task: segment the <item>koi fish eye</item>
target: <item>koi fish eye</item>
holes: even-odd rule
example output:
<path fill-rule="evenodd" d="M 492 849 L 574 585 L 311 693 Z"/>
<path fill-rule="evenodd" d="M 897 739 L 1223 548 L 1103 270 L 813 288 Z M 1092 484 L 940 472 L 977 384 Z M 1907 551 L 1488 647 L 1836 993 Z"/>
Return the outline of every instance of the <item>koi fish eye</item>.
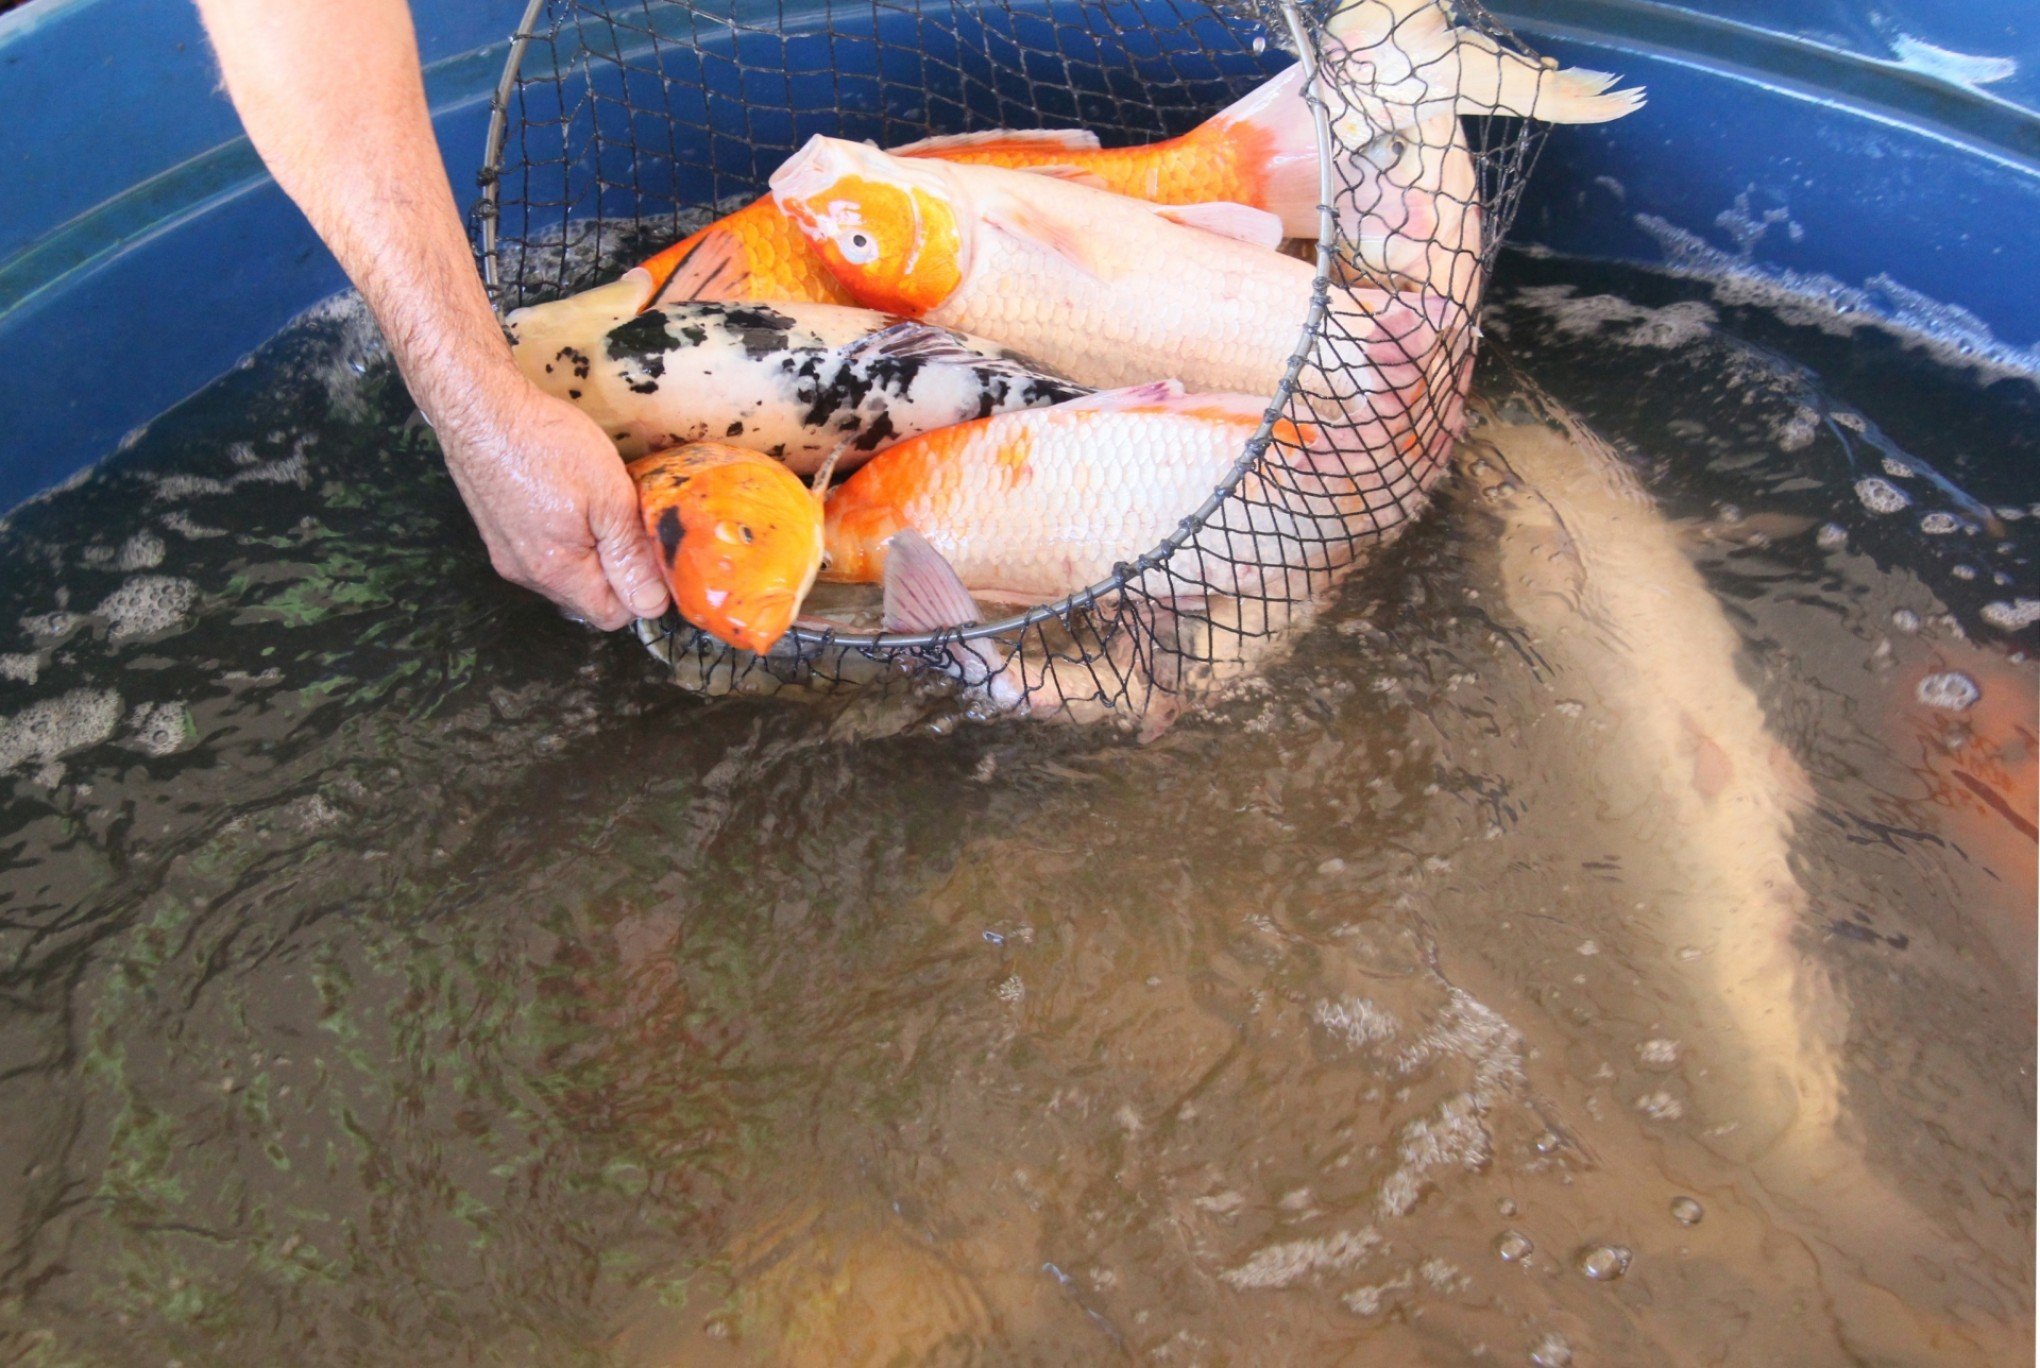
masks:
<path fill-rule="evenodd" d="M 854 265 L 868 265 L 878 257 L 878 244 L 869 234 L 861 230 L 853 230 L 836 236 L 836 245 L 846 261 Z"/>

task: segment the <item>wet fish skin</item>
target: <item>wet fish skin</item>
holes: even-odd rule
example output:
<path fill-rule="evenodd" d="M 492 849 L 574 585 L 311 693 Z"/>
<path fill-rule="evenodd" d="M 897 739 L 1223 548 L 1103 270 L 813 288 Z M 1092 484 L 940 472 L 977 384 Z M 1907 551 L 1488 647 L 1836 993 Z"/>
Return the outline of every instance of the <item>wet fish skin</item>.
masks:
<path fill-rule="evenodd" d="M 603 425 L 627 459 L 664 447 L 709 440 L 768 454 L 799 474 L 811 474 L 839 450 L 837 469 L 846 472 L 896 441 L 955 423 L 1078 397 L 1089 391 L 995 343 L 870 310 L 838 305 L 695 302 L 633 312 L 628 285 L 620 281 L 540 309 L 514 313 L 505 321 L 520 368 L 543 389 L 577 404 Z"/>
<path fill-rule="evenodd" d="M 1240 205 L 1160 207 L 1084 185 L 1023 172 L 896 158 L 863 145 L 818 136 L 773 176 L 774 195 L 827 263 L 864 303 L 1005 341 L 1086 384 L 1113 388 L 1171 375 L 1196 391 L 1275 394 L 1295 348 L 1315 287 L 1312 267 L 1271 249 L 1282 232 L 1274 216 Z M 1365 287 L 1333 288 L 1332 308 L 1344 324 L 1316 341 L 1313 362 L 1374 392 L 1414 384 L 1441 331 L 1463 329 L 1463 310 L 1443 297 Z"/>
<path fill-rule="evenodd" d="M 658 452 L 632 463 L 628 470 L 637 485 L 642 519 L 679 613 L 691 623 L 730 644 L 759 653 L 769 651 L 791 625 L 819 569 L 823 554 L 820 503 L 799 479 L 781 465 L 759 453 L 722 444 L 696 443 Z"/>

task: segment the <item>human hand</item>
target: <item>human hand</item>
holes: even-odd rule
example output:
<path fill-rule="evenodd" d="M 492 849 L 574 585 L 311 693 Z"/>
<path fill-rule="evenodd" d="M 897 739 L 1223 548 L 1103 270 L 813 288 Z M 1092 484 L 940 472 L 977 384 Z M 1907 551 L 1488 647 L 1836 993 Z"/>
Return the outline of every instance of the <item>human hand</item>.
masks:
<path fill-rule="evenodd" d="M 596 423 L 578 409 L 514 376 L 485 392 L 467 394 L 455 413 L 436 415 L 435 422 L 449 469 L 490 553 L 492 566 L 506 579 L 547 596 L 571 615 L 607 631 L 626 626 L 633 617 L 654 617 L 664 610 L 669 598 L 640 518 L 637 490 L 612 442 Z"/>

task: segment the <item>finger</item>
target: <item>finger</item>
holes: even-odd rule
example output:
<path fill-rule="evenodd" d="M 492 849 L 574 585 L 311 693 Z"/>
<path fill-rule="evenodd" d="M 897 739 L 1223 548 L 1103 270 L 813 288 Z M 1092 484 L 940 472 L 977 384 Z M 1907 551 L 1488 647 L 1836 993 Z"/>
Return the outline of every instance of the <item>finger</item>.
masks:
<path fill-rule="evenodd" d="M 635 615 L 616 596 L 597 556 L 592 552 L 584 552 L 573 564 L 561 567 L 536 587 L 572 616 L 604 631 L 613 631 L 628 625 Z"/>
<path fill-rule="evenodd" d="M 615 597 L 638 617 L 649 618 L 664 612 L 669 596 L 651 545 L 639 520 L 637 502 L 633 495 L 620 511 L 612 507 L 605 508 L 604 514 L 591 519 L 602 567 Z"/>

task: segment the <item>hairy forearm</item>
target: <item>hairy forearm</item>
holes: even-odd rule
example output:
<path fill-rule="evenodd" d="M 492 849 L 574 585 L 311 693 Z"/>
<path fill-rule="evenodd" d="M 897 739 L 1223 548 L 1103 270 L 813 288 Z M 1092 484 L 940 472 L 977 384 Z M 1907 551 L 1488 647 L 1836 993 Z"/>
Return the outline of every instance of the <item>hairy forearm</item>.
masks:
<path fill-rule="evenodd" d="M 406 0 L 196 0 L 221 63 L 227 89 L 259 154 L 338 259 L 372 309 L 420 406 L 443 433 L 458 429 L 521 383 L 472 264 L 461 221 L 432 133 Z"/>

